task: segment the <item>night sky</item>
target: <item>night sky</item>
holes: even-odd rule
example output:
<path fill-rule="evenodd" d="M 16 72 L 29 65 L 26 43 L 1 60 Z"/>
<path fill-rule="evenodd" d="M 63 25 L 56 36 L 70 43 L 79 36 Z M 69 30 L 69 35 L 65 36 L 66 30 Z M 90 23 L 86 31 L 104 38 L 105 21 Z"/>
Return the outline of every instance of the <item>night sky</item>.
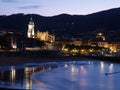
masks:
<path fill-rule="evenodd" d="M 120 0 L 0 0 L 0 15 L 8 15 L 20 13 L 29 14 L 37 14 L 45 16 L 51 16 L 65 13 L 68 14 L 74 15 L 75 14 L 80 15 L 84 15 L 93 13 L 98 12 L 104 10 L 113 9 L 111 8 L 116 8 L 120 7 Z"/>

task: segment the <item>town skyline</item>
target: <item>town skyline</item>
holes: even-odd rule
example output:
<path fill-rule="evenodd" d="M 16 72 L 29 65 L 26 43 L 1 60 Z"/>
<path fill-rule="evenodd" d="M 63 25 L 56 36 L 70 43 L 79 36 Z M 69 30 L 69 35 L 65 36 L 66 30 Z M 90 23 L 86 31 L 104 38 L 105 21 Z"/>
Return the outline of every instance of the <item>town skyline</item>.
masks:
<path fill-rule="evenodd" d="M 107 31 L 118 31 L 120 27 L 119 25 L 120 17 L 120 8 L 114 8 L 116 9 L 105 10 L 107 11 L 102 11 L 97 13 L 86 15 L 75 15 L 63 14 L 51 17 L 45 17 L 40 15 L 34 14 L 26 14 L 26 15 L 21 13 L 19 14 L 15 14 L 8 16 L 1 16 L 0 21 L 0 28 L 3 29 L 7 29 L 9 32 L 12 28 L 12 30 L 23 32 L 26 34 L 27 28 L 27 26 L 32 15 L 33 20 L 35 24 L 35 31 L 50 31 L 48 32 L 53 33 L 59 36 L 61 36 L 65 34 L 69 36 L 76 36 L 76 33 L 78 36 L 78 34 L 83 32 L 87 32 L 92 33 L 90 32 L 98 30 Z M 91 22 L 92 20 L 92 24 Z"/>
<path fill-rule="evenodd" d="M 8 89 L 39 90 L 73 90 L 95 90 L 93 89 L 102 90 L 119 90 L 120 76 L 116 74 L 120 74 L 120 0 L 0 0 L 0 62 L 0 89 L 8 90 Z"/>

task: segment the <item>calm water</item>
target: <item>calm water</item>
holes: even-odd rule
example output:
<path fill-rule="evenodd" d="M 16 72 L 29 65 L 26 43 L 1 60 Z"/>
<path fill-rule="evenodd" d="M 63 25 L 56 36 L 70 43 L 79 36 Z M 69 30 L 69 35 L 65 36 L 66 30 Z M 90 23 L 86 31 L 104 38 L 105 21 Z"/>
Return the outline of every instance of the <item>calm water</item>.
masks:
<path fill-rule="evenodd" d="M 113 63 L 109 62 L 95 61 L 82 60 L 80 61 L 60 62 L 51 62 L 39 64 L 40 63 L 30 63 L 21 65 L 11 66 L 0 67 L 0 87 L 11 88 L 26 89 L 45 90 L 119 90 L 120 88 L 120 68 L 120 64 Z"/>

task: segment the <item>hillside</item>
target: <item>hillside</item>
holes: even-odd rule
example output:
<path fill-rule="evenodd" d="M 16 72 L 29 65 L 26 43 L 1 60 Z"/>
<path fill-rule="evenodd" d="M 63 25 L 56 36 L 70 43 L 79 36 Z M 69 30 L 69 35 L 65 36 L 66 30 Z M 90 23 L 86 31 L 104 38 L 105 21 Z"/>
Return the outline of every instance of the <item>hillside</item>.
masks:
<path fill-rule="evenodd" d="M 50 17 L 46 17 L 34 14 L 32 14 L 32 17 L 35 24 L 35 30 L 46 31 L 46 30 L 57 35 L 68 35 L 82 33 L 87 32 L 91 32 L 97 30 L 111 31 L 111 30 L 115 31 L 120 31 L 120 8 L 114 8 L 116 9 L 105 10 L 107 11 L 102 11 L 100 12 L 87 15 L 71 15 L 63 14 L 56 16 Z M 0 16 L 0 29 L 16 30 L 22 32 L 26 33 L 27 31 L 28 24 L 31 16 L 30 14 L 26 15 L 22 14 L 12 14 L 14 15 L 6 16 Z"/>

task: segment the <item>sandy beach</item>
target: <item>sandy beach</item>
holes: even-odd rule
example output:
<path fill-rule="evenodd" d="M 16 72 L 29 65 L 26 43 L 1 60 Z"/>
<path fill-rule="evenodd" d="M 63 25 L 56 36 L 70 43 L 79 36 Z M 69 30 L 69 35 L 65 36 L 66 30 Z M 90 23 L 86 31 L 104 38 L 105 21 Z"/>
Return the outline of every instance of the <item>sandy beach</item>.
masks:
<path fill-rule="evenodd" d="M 95 57 L 89 56 L 79 56 L 81 55 L 75 56 L 70 55 L 72 56 L 61 56 L 53 54 L 45 55 L 41 54 L 36 56 L 33 55 L 33 57 L 31 53 L 30 55 L 27 56 L 23 55 L 16 55 L 4 56 L 0 56 L 0 66 L 7 65 L 14 65 L 28 63 L 37 63 L 50 62 L 54 62 L 67 61 L 71 61 L 76 60 L 74 61 L 79 60 L 90 60 L 88 59 L 93 60 L 108 61 L 120 63 L 120 61 L 119 57 L 106 57 L 100 56 L 102 57 L 96 56 Z"/>
<path fill-rule="evenodd" d="M 71 56 L 67 57 L 63 56 L 59 57 L 52 57 L 48 56 L 44 57 L 31 57 L 17 56 L 11 56 L 7 57 L 9 56 L 3 56 L 5 57 L 0 57 L 0 64 L 1 66 L 8 65 L 14 65 L 28 63 L 37 63 L 50 62 L 54 62 L 67 61 L 76 60 L 80 60 L 83 58 Z"/>

